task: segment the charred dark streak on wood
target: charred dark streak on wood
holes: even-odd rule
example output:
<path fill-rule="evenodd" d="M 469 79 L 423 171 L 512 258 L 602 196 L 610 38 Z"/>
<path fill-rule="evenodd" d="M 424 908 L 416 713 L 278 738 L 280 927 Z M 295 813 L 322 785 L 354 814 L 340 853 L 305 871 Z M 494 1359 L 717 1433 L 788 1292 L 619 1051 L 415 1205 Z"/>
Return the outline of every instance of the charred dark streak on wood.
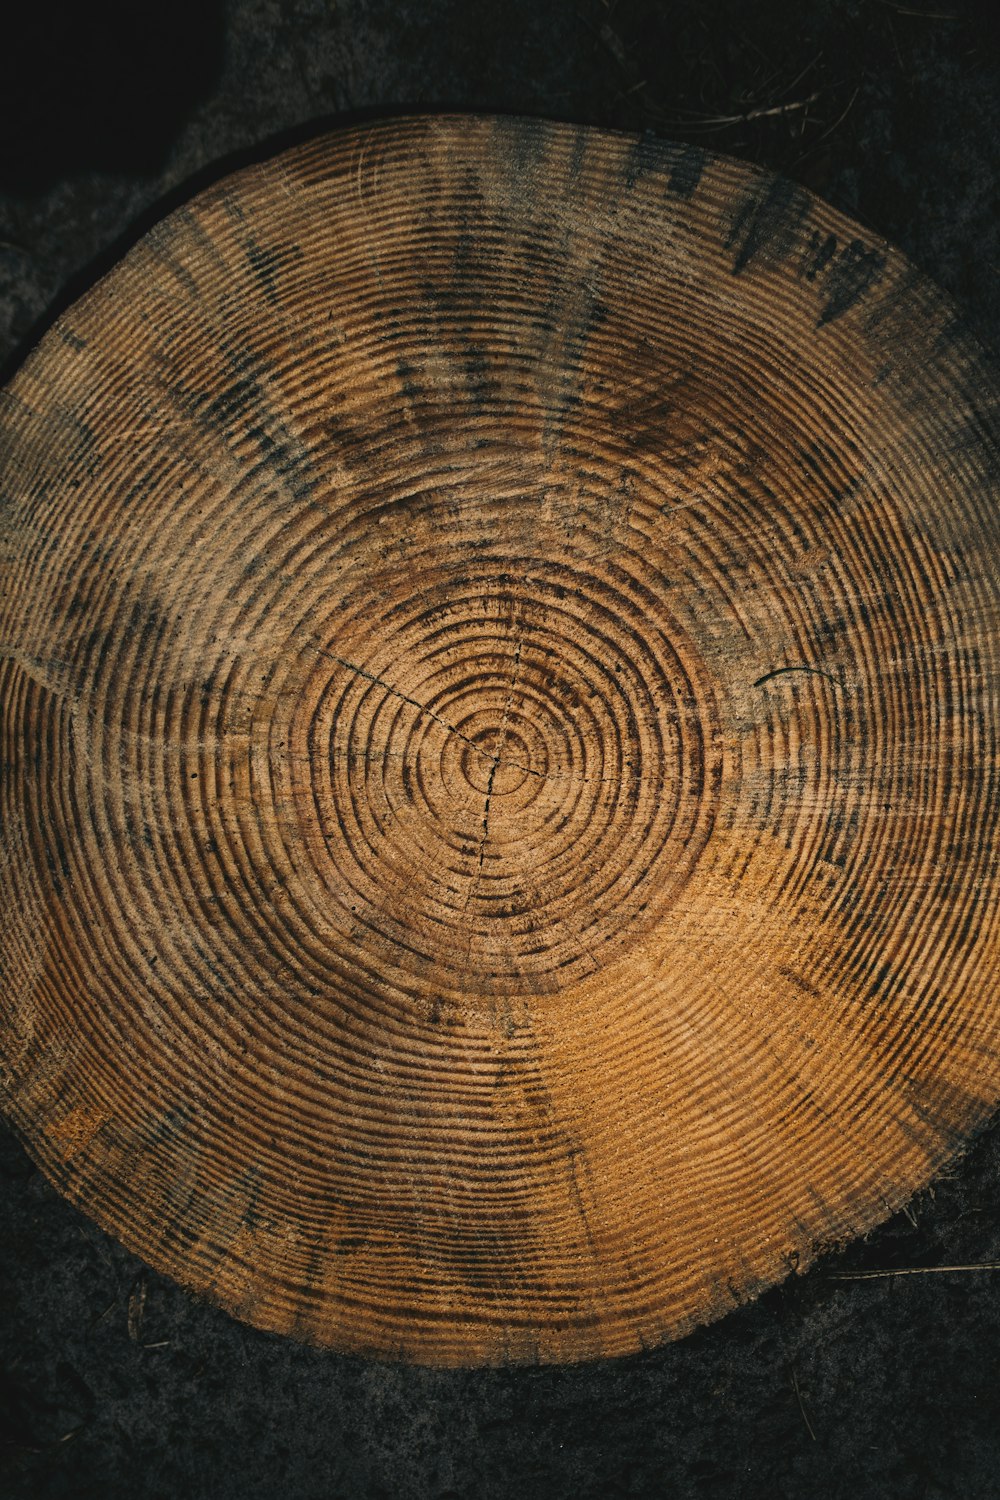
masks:
<path fill-rule="evenodd" d="M 882 252 L 867 246 L 859 239 L 854 239 L 831 264 L 826 274 L 826 300 L 819 317 L 817 327 L 823 327 L 839 319 L 874 288 L 883 278 L 886 267 L 886 257 Z"/>
<path fill-rule="evenodd" d="M 809 211 L 809 198 L 803 189 L 784 178 L 774 177 L 754 186 L 734 215 L 724 247 L 733 253 L 732 273 L 737 276 L 758 258 L 774 263 L 784 260 L 791 250 L 801 225 Z"/>

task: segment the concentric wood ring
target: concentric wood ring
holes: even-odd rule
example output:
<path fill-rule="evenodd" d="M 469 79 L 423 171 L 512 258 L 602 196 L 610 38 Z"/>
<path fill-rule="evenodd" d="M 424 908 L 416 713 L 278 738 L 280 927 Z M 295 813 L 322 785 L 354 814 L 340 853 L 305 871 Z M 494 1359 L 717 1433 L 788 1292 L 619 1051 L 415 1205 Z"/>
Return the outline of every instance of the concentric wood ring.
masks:
<path fill-rule="evenodd" d="M 988 1115 L 1000 1095 L 998 948 L 1000 430 L 995 372 L 943 298 L 892 251 L 792 185 L 689 149 L 533 121 L 420 118 L 326 137 L 226 181 L 165 221 L 51 331 L 0 399 L 0 706 L 2 717 L 0 1050 L 5 1107 L 58 1187 L 152 1264 L 257 1325 L 348 1349 L 441 1364 L 573 1359 L 637 1350 L 718 1314 L 905 1201 Z"/>

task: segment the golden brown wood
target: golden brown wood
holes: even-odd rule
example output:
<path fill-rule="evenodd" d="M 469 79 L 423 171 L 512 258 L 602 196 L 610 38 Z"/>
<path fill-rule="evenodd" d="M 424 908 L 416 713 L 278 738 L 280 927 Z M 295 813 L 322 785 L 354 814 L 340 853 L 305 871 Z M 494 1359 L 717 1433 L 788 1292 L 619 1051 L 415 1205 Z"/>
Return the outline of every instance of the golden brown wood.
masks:
<path fill-rule="evenodd" d="M 323 138 L 225 182 L 168 219 L 54 327 L 1 398 L 2 1056 L 6 1109 L 57 1186 L 150 1263 L 255 1324 L 348 1349 L 440 1364 L 570 1359 L 622 1353 L 685 1332 L 884 1217 L 949 1158 L 998 1100 L 998 429 L 996 377 L 945 301 L 901 257 L 796 187 L 691 149 L 531 122 L 421 118 Z"/>

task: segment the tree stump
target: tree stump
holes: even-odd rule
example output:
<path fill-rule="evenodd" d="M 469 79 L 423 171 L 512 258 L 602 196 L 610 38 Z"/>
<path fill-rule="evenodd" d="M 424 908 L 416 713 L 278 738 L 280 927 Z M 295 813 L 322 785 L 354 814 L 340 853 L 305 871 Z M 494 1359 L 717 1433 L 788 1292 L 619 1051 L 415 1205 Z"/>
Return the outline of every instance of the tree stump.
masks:
<path fill-rule="evenodd" d="M 0 702 L 3 739 L 0 976 L 4 1108 L 57 1188 L 151 1265 L 256 1325 L 347 1350 L 443 1365 L 575 1359 L 637 1351 L 718 1315 L 898 1208 L 986 1119 L 998 1100 L 1000 557 L 998 379 L 953 309 L 900 255 L 796 186 L 691 148 L 533 121 L 422 117 L 324 137 L 230 178 L 163 222 L 49 332 L 0 399 Z"/>

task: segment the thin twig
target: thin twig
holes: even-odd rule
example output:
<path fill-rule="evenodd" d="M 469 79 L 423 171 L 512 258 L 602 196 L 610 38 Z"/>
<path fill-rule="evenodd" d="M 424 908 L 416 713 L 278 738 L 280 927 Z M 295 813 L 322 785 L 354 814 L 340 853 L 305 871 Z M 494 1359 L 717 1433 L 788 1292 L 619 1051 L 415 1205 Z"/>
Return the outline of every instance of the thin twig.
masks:
<path fill-rule="evenodd" d="M 832 126 L 828 127 L 820 138 L 818 144 L 824 140 L 836 130 L 839 128 L 850 112 L 858 96 L 861 87 L 860 82 L 856 87 L 845 109 L 837 119 Z"/>
<path fill-rule="evenodd" d="M 929 1274 L 965 1273 L 979 1271 L 993 1271 L 1000 1270 L 1000 1261 L 985 1261 L 987 1262 L 924 1267 L 910 1267 L 850 1273 L 837 1273 L 830 1275 L 828 1279 L 840 1281 L 854 1281 Z"/>
<path fill-rule="evenodd" d="M 816 1434 L 809 1417 L 803 1400 L 796 1372 L 793 1365 L 789 1367 L 793 1387 L 804 1423 L 812 1440 L 817 1441 Z"/>
<path fill-rule="evenodd" d="M 897 14 L 927 20 L 957 21 L 962 18 L 954 13 L 931 12 L 905 7 L 896 3 L 895 0 L 880 0 L 878 1 Z"/>
<path fill-rule="evenodd" d="M 749 123 L 755 120 L 770 117 L 779 117 L 806 109 L 820 98 L 820 91 L 816 90 L 806 98 L 794 102 L 766 107 L 758 107 L 739 115 L 721 116 L 706 115 L 696 111 L 689 111 L 687 120 L 677 117 L 667 122 L 690 131 L 701 130 L 712 130 L 733 125 Z"/>
<path fill-rule="evenodd" d="M 140 1272 L 133 1285 L 129 1298 L 127 1308 L 127 1327 L 128 1335 L 131 1341 L 138 1343 L 148 1291 L 148 1282 L 145 1272 Z"/>
<path fill-rule="evenodd" d="M 743 123 L 762 118 L 782 116 L 797 111 L 806 109 L 820 98 L 820 91 L 816 90 L 805 99 L 787 104 L 756 108 L 737 118 L 737 123 Z"/>
<path fill-rule="evenodd" d="M 816 55 L 786 86 L 785 91 L 791 93 L 822 59 L 823 53 L 822 49 Z"/>
<path fill-rule="evenodd" d="M 607 23 L 603 23 L 599 30 L 599 37 L 601 41 L 622 68 L 627 70 L 629 65 L 625 46 L 617 32 Z"/>

